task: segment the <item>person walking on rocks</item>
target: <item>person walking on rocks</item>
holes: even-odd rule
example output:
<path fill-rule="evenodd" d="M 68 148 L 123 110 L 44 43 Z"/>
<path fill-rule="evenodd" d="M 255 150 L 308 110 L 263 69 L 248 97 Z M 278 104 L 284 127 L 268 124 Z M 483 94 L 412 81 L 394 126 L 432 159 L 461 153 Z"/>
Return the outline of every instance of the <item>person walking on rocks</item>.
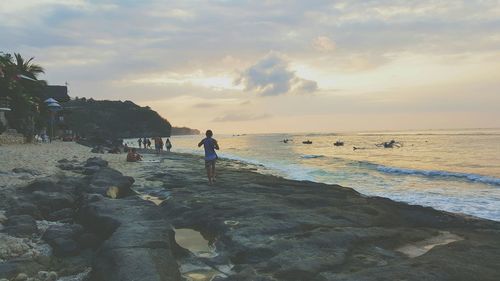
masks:
<path fill-rule="evenodd" d="M 141 146 L 142 144 L 142 139 L 140 138 L 137 140 L 139 148 L 143 147 Z"/>
<path fill-rule="evenodd" d="M 216 160 L 218 157 L 215 151 L 215 150 L 219 150 L 219 146 L 216 140 L 212 138 L 213 134 L 212 130 L 207 130 L 206 133 L 206 138 L 205 138 L 199 142 L 198 147 L 204 146 L 205 156 L 205 165 L 207 173 L 208 180 L 210 185 L 211 185 L 216 181 L 215 176 L 215 164 Z"/>

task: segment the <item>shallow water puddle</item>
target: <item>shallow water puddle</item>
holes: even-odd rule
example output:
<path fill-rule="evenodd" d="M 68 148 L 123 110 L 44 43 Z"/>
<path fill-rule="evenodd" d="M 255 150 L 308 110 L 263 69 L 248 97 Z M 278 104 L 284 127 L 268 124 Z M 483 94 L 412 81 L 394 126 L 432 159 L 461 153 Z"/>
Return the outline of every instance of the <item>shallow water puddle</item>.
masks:
<path fill-rule="evenodd" d="M 445 231 L 440 231 L 438 235 L 415 243 L 408 244 L 395 250 L 406 255 L 410 258 L 414 258 L 422 255 L 426 253 L 436 246 L 449 244 L 450 243 L 463 240 L 464 238 L 449 232 Z"/>
<path fill-rule="evenodd" d="M 208 241 L 197 231 L 190 229 L 175 229 L 175 240 L 180 246 L 188 250 L 196 256 L 203 258 L 211 258 L 217 256 L 217 254 L 214 247 L 210 246 Z M 180 270 L 184 278 L 188 281 L 209 281 L 218 276 L 225 276 L 222 269 L 213 268 L 202 263 L 192 261 L 183 263 L 180 266 Z M 229 265 L 227 270 L 230 270 Z"/>
<path fill-rule="evenodd" d="M 183 277 L 188 281 L 210 281 L 217 277 L 221 277 L 226 278 L 231 272 L 232 266 L 228 265 L 219 266 L 213 268 L 206 265 L 196 264 L 192 264 L 189 263 L 180 265 L 180 271 Z"/>
<path fill-rule="evenodd" d="M 156 204 L 157 205 L 159 205 L 167 199 L 162 199 L 159 197 L 154 196 L 150 195 L 144 194 L 140 197 L 144 200 L 150 201 Z"/>
<path fill-rule="evenodd" d="M 174 229 L 175 233 L 175 239 L 178 244 L 182 247 L 188 250 L 194 254 L 199 257 L 204 257 L 208 258 L 216 256 L 215 249 L 214 247 L 210 246 L 208 241 L 198 232 L 192 229 Z"/>
<path fill-rule="evenodd" d="M 183 274 L 183 275 L 187 280 L 188 281 L 209 281 L 216 277 L 222 275 L 218 272 L 214 270 L 206 270 L 200 269 L 200 270 L 188 272 Z"/>

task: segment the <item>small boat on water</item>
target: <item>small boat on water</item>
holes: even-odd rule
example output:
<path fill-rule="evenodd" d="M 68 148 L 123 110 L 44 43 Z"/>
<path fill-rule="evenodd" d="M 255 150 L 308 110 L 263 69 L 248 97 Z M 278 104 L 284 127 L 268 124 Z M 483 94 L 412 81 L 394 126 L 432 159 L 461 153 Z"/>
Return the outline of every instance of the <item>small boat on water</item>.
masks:
<path fill-rule="evenodd" d="M 392 140 L 388 142 L 378 143 L 380 144 L 374 144 L 378 147 L 391 148 L 399 148 L 403 146 L 402 143 L 398 142 L 394 141 L 396 140 Z"/>
<path fill-rule="evenodd" d="M 308 140 L 306 141 L 301 142 L 304 144 L 312 144 L 312 141 Z"/>
<path fill-rule="evenodd" d="M 337 141 L 332 145 L 337 146 L 344 146 L 344 142 L 342 141 Z"/>

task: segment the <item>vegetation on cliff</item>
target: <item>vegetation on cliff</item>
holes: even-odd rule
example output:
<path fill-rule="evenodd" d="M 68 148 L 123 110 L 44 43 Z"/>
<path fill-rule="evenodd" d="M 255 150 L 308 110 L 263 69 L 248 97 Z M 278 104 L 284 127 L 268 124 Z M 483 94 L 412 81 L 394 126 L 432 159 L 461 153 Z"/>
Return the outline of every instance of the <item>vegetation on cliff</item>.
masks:
<path fill-rule="evenodd" d="M 84 137 L 93 136 L 99 136 L 105 138 L 123 138 L 147 136 L 170 136 L 172 128 L 170 123 L 156 112 L 147 107 L 141 107 L 130 101 L 113 101 L 105 100 L 99 101 L 92 99 L 80 98 L 76 98 L 63 105 L 66 110 L 65 115 L 65 121 L 68 127 L 72 129 L 77 134 Z"/>
<path fill-rule="evenodd" d="M 171 135 L 199 135 L 200 133 L 200 131 L 196 129 L 192 129 L 187 127 L 172 127 L 172 130 Z"/>

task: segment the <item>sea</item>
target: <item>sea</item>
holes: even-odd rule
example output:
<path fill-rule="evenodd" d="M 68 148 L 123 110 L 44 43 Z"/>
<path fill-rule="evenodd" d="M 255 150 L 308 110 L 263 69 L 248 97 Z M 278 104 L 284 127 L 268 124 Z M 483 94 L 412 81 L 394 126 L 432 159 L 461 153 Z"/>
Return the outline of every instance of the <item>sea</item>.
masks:
<path fill-rule="evenodd" d="M 468 129 L 466 130 L 447 130 L 327 133 L 260 134 L 228 135 L 214 135 L 220 146 L 219 157 L 241 161 L 253 166 L 261 173 L 275 175 L 290 179 L 335 184 L 350 187 L 363 194 L 370 196 L 379 196 L 411 204 L 428 206 L 441 210 L 500 221 L 500 129 Z M 173 145 L 172 151 L 202 155 L 204 150 L 196 146 L 203 136 L 174 136 L 170 138 Z M 395 140 L 397 145 L 392 148 L 386 148 L 379 144 Z M 335 141 L 342 141 L 344 146 L 334 146 Z M 303 144 L 309 140 L 312 144 Z M 127 140 L 133 144 L 135 140 Z"/>

